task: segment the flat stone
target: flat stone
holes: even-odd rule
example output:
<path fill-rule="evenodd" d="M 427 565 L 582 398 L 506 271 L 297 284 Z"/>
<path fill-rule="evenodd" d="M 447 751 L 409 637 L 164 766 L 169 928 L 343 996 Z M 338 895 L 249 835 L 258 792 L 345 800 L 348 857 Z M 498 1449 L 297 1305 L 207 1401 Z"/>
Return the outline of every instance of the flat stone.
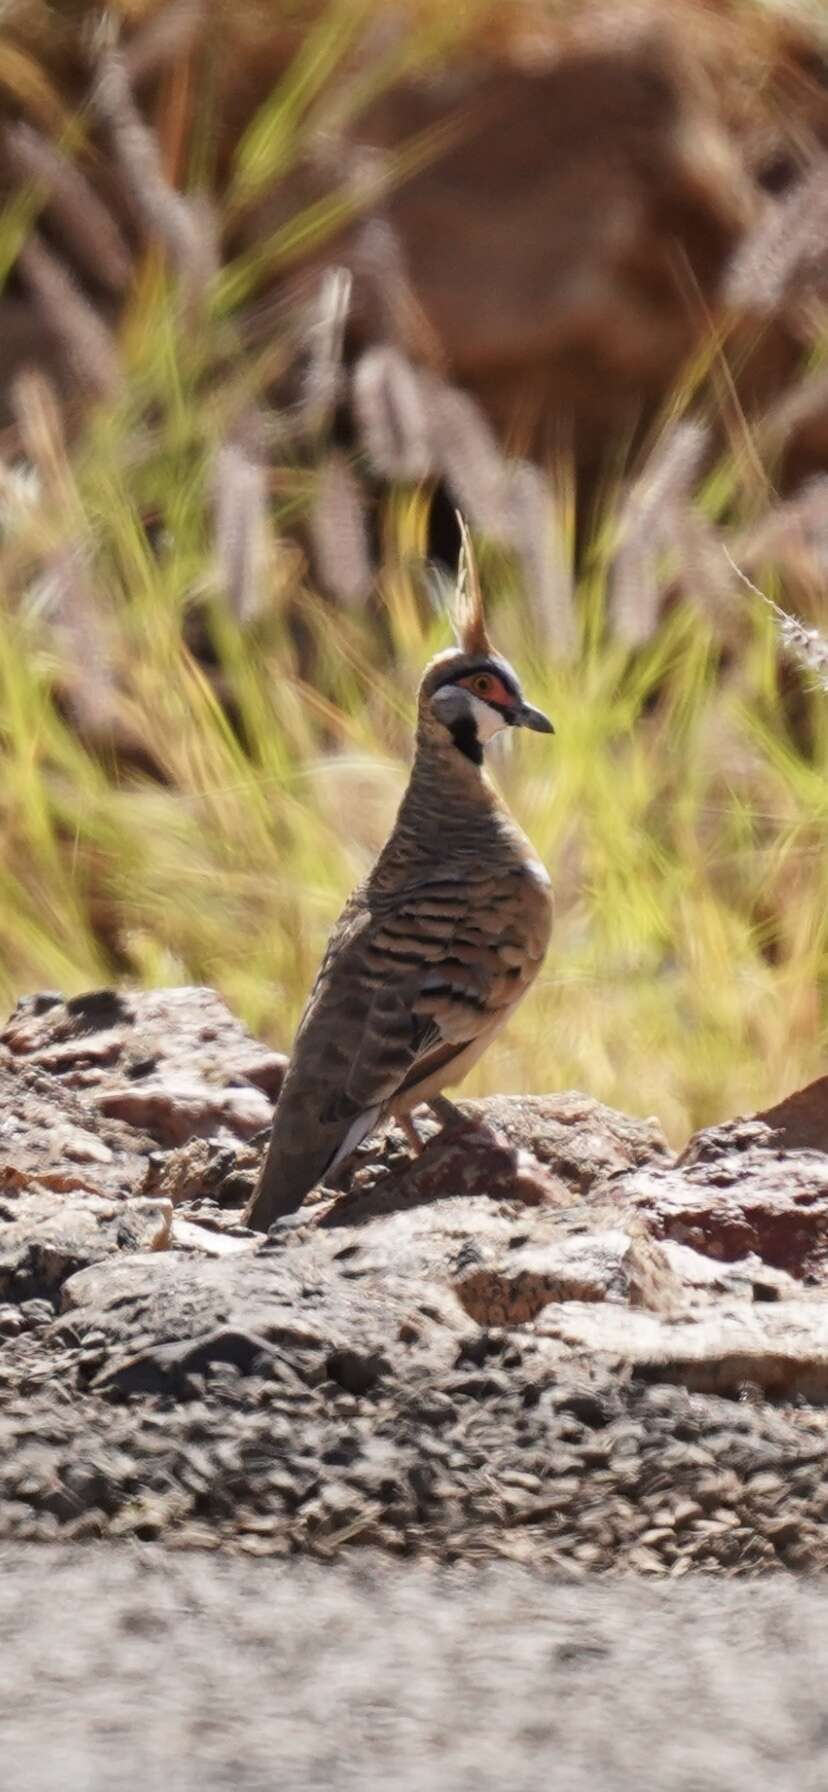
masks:
<path fill-rule="evenodd" d="M 324 1360 L 334 1349 L 389 1350 L 404 1361 L 407 1352 L 399 1339 L 400 1327 L 415 1316 L 434 1363 L 450 1361 L 458 1340 L 472 1328 L 450 1291 L 426 1273 L 397 1265 L 391 1252 L 379 1247 L 363 1259 L 343 1250 L 342 1233 L 313 1226 L 288 1232 L 284 1243 L 249 1246 L 214 1259 L 173 1251 L 162 1256 L 122 1258 L 120 1262 L 83 1269 L 66 1282 L 62 1291 L 62 1311 L 105 1334 L 109 1353 L 128 1352 L 138 1339 L 165 1341 L 195 1339 L 223 1325 L 235 1326 L 275 1342 L 281 1339 Z"/>
<path fill-rule="evenodd" d="M 755 1253 L 728 1263 L 710 1257 L 670 1239 L 665 1239 L 660 1246 L 661 1251 L 680 1279 L 686 1291 L 697 1297 L 713 1299 L 724 1293 L 731 1298 L 749 1300 L 772 1300 L 797 1298 L 803 1291 L 800 1283 L 792 1276 L 763 1262 Z"/>
<path fill-rule="evenodd" d="M 246 1238 L 235 1236 L 226 1232 L 212 1229 L 175 1214 L 172 1219 L 170 1242 L 173 1248 L 196 1252 L 213 1257 L 228 1256 L 255 1249 L 260 1240 L 253 1234 Z"/>
<path fill-rule="evenodd" d="M 580 1354 L 593 1360 L 608 1358 L 653 1380 L 680 1383 L 692 1391 L 737 1397 L 745 1386 L 755 1386 L 775 1400 L 800 1398 L 820 1405 L 828 1400 L 828 1302 L 801 1300 L 761 1306 L 736 1305 L 668 1318 L 651 1313 L 607 1304 L 596 1306 L 570 1304 L 546 1308 L 533 1325 L 535 1335 L 548 1341 L 558 1355 Z"/>

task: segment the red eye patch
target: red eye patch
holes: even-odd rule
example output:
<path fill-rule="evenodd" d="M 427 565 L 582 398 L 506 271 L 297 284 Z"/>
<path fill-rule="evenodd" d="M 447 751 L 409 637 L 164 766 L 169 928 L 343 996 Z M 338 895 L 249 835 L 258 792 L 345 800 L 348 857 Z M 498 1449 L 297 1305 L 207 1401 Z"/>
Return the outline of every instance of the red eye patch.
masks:
<path fill-rule="evenodd" d="M 496 675 L 482 672 L 467 675 L 456 682 L 483 700 L 508 708 L 514 708 L 516 700 L 514 696 Z"/>

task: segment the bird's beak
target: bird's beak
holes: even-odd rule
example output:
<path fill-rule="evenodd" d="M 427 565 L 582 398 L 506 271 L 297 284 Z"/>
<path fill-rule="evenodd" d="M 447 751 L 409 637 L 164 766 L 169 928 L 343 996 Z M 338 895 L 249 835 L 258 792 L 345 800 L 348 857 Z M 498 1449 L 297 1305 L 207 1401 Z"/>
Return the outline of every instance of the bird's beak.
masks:
<path fill-rule="evenodd" d="M 551 734 L 555 732 L 553 724 L 544 713 L 526 704 L 522 704 L 516 711 L 514 715 L 514 723 L 519 726 L 525 727 L 537 732 Z"/>

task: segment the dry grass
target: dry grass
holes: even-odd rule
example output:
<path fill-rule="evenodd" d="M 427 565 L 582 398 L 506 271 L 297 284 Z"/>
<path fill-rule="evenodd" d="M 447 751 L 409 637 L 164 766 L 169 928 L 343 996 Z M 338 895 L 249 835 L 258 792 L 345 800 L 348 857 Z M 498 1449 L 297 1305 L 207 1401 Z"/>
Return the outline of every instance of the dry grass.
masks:
<path fill-rule="evenodd" d="M 63 720 L 52 699 L 56 676 L 83 691 L 90 653 L 72 609 L 59 631 L 37 588 L 3 612 L 0 662 L 3 774 L 0 808 L 3 995 L 48 984 L 74 990 L 118 976 L 147 983 L 196 980 L 216 984 L 256 1030 L 287 1044 L 334 914 L 380 842 L 404 783 L 414 691 L 422 664 L 448 633 L 412 578 L 426 499 L 388 502 L 375 615 L 325 605 L 295 566 L 284 591 L 253 626 L 216 603 L 208 622 L 225 702 L 187 645 L 181 619 L 210 570 L 209 489 L 178 453 L 151 443 L 136 463 L 134 438 L 100 425 L 73 475 L 100 607 L 117 620 L 115 747 L 136 736 L 151 751 L 159 777 L 115 769 L 81 702 Z M 721 677 L 716 637 L 689 605 L 680 605 L 634 656 L 608 640 L 602 622 L 606 570 L 598 544 L 579 593 L 580 641 L 572 659 L 550 661 L 531 616 L 489 559 L 496 639 L 522 669 L 530 695 L 556 718 L 555 743 L 524 742 L 495 772 L 552 871 L 559 897 L 556 933 L 541 985 L 476 1075 L 475 1088 L 540 1089 L 576 1085 L 635 1111 L 657 1112 L 677 1139 L 693 1126 L 769 1098 L 818 1071 L 823 1045 L 828 899 L 826 858 L 828 707 L 814 677 L 800 699 L 799 739 L 780 699 L 774 616 L 745 594 L 744 647 L 736 673 Z M 20 515 L 4 556 L 17 577 L 57 519 L 51 496 Z M 141 487 L 156 491 L 162 542 L 150 552 L 142 522 Z"/>

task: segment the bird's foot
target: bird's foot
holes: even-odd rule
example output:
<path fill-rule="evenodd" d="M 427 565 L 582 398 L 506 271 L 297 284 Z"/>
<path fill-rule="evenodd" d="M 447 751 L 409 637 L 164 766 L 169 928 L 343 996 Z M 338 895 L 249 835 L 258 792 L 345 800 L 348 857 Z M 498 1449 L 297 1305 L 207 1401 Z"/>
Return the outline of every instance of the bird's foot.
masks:
<path fill-rule="evenodd" d="M 440 1136 L 456 1135 L 462 1132 L 467 1135 L 477 1135 L 480 1141 L 490 1144 L 494 1138 L 502 1141 L 501 1137 L 481 1113 L 468 1113 L 451 1100 L 441 1094 L 428 1099 L 426 1104 L 440 1125 Z"/>

